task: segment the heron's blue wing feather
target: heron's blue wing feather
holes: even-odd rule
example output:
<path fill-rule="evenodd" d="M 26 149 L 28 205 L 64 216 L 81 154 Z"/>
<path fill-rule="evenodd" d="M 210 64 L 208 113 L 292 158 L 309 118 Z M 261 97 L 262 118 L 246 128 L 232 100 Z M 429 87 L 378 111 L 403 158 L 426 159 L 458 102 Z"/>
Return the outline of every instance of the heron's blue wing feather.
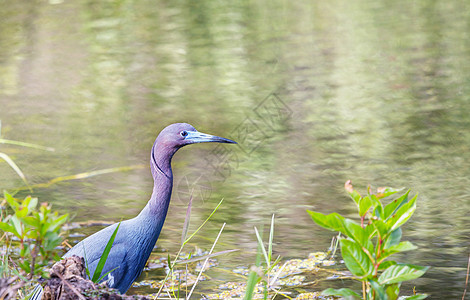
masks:
<path fill-rule="evenodd" d="M 106 273 L 111 272 L 101 281 L 107 281 L 109 287 L 116 288 L 122 293 L 126 292 L 131 285 L 142 271 L 159 234 L 160 230 L 154 230 L 147 232 L 147 226 L 135 226 L 134 221 L 136 220 L 133 219 L 122 222 L 116 236 L 100 277 Z M 92 235 L 75 245 L 64 257 L 75 255 L 86 257 L 86 264 L 92 278 L 106 245 L 105 241 L 109 240 L 117 225 L 118 224 L 114 224 Z"/>

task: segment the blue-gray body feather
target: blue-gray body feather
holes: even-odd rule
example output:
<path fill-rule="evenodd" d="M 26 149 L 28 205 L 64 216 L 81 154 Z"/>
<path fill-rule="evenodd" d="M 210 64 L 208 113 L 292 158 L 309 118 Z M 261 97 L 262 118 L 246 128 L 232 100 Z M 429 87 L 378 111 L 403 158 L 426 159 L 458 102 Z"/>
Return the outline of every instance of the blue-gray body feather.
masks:
<path fill-rule="evenodd" d="M 119 228 L 105 265 L 100 276 L 110 272 L 102 281 L 107 281 L 108 286 L 118 289 L 122 293 L 126 292 L 141 273 L 146 263 L 157 240 L 163 225 L 164 216 L 155 216 L 149 215 L 145 209 L 139 216 L 122 222 Z M 113 224 L 90 236 L 77 244 L 63 256 L 66 257 L 77 255 L 86 258 L 88 269 L 92 277 L 106 245 L 103 241 L 109 241 L 118 224 Z"/>

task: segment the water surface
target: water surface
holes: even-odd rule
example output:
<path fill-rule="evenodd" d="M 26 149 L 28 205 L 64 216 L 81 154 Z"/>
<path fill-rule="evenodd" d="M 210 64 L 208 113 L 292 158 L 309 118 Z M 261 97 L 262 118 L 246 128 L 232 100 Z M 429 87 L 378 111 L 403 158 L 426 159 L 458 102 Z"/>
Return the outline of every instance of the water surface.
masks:
<path fill-rule="evenodd" d="M 31 183 L 42 183 L 59 176 L 123 166 L 141 166 L 131 170 L 62 183 L 34 190 L 34 194 L 63 212 L 74 212 L 76 221 L 102 220 L 115 221 L 135 216 L 148 200 L 153 183 L 147 166 L 151 146 L 158 132 L 168 124 L 182 121 L 190 123 L 201 131 L 236 139 L 241 143 L 225 153 L 214 145 L 196 145 L 179 150 L 173 161 L 175 184 L 172 203 L 158 246 L 173 253 L 177 251 L 190 188 L 197 183 L 191 230 L 201 223 L 222 197 L 226 200 L 195 244 L 208 249 L 223 222 L 228 223 L 217 250 L 240 248 L 244 251 L 220 259 L 220 266 L 229 269 L 254 260 L 256 242 L 253 226 L 268 225 L 272 214 L 276 215 L 275 252 L 285 258 L 304 257 L 310 252 L 327 249 L 333 234 L 315 226 L 304 210 L 311 209 L 327 213 L 335 211 L 352 216 L 356 210 L 342 189 L 347 178 L 364 190 L 367 185 L 405 187 L 419 194 L 418 210 L 404 229 L 404 237 L 419 246 L 419 250 L 407 253 L 402 260 L 433 267 L 423 278 L 413 282 L 419 292 L 431 293 L 433 299 L 461 297 L 464 287 L 470 240 L 470 183 L 470 123 L 470 3 L 465 1 L 243 1 L 233 2 L 211 1 L 70 1 L 0 1 L 0 113 L 2 137 L 54 147 L 55 153 L 4 145 L 0 148 L 17 162 Z M 0 162 L 0 188 L 12 190 L 23 183 L 5 163 Z M 210 275 L 224 281 L 226 274 L 215 272 Z"/>

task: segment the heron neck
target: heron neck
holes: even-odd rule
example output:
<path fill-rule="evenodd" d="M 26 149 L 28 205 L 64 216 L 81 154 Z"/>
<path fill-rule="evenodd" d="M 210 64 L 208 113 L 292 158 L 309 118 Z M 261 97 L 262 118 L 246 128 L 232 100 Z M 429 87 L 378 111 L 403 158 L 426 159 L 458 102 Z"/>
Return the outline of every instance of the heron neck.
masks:
<path fill-rule="evenodd" d="M 162 220 L 162 224 L 166 216 L 172 192 L 173 178 L 171 166 L 171 162 L 174 152 L 159 146 L 156 141 L 152 150 L 150 162 L 151 171 L 154 181 L 153 191 L 150 200 L 142 213 L 144 213 L 154 218 L 156 217 Z"/>

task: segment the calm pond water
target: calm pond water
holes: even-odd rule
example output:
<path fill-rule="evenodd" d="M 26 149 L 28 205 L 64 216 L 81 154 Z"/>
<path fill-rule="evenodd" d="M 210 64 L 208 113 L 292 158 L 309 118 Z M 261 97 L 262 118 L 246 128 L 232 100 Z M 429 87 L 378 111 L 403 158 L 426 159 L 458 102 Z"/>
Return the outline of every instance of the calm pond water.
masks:
<path fill-rule="evenodd" d="M 32 184 L 43 183 L 56 177 L 116 167 L 137 166 L 131 170 L 59 183 L 34 190 L 34 194 L 63 212 L 73 212 L 76 221 L 102 220 L 115 221 L 135 216 L 150 197 L 152 182 L 148 166 L 150 148 L 158 132 L 169 123 L 185 121 L 202 131 L 235 139 L 241 143 L 224 153 L 214 145 L 197 145 L 181 149 L 174 159 L 175 186 L 170 210 L 158 246 L 173 253 L 177 252 L 190 189 L 196 188 L 191 230 L 195 229 L 223 197 L 225 202 L 193 245 L 208 249 L 223 222 L 228 223 L 216 250 L 239 248 L 243 251 L 219 258 L 220 267 L 229 269 L 254 262 L 256 243 L 253 226 L 269 225 L 271 214 L 276 214 L 275 252 L 284 258 L 305 257 L 309 252 L 327 250 L 333 234 L 314 225 L 305 209 L 354 215 L 355 207 L 342 188 L 348 178 L 362 191 L 367 185 L 411 188 L 419 196 L 417 212 L 404 229 L 404 237 L 419 246 L 419 250 L 407 253 L 401 260 L 433 267 L 424 277 L 413 282 L 418 291 L 430 293 L 433 300 L 462 298 L 470 243 L 470 1 L 237 1 L 233 2 L 213 1 L 0 1 L 0 116 L 2 137 L 53 147 L 54 152 L 4 145 L 0 149 L 14 159 Z M 0 164 L 0 189 L 15 189 L 23 183 L 2 160 Z M 225 281 L 228 275 L 214 271 L 210 276 Z M 347 281 L 335 284 L 350 286 Z"/>

